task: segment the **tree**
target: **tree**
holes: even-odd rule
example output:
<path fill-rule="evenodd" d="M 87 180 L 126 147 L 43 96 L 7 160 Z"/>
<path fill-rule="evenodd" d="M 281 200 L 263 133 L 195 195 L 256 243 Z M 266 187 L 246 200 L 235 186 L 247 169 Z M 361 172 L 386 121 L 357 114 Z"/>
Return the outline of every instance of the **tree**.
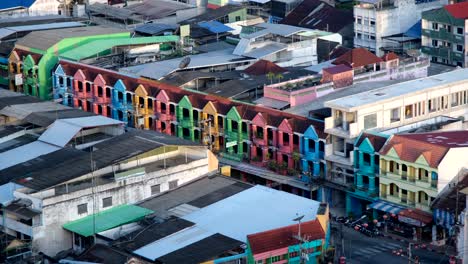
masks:
<path fill-rule="evenodd" d="M 272 72 L 268 72 L 266 75 L 269 80 L 270 80 L 270 84 L 272 84 L 274 77 L 275 79 L 275 74 Z"/>
<path fill-rule="evenodd" d="M 296 169 L 297 171 L 298 167 L 298 161 L 299 161 L 301 157 L 299 153 L 297 152 L 293 152 L 292 154 L 292 158 L 294 162 L 294 169 Z"/>
<path fill-rule="evenodd" d="M 279 72 L 276 76 L 276 78 L 278 81 L 279 82 L 285 77 L 280 73 Z"/>

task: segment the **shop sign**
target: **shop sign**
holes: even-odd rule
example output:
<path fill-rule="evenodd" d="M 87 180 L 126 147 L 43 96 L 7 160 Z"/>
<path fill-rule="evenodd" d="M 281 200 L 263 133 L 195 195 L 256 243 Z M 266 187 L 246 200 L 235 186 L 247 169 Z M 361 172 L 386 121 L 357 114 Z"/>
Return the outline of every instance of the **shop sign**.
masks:
<path fill-rule="evenodd" d="M 229 142 L 226 142 L 226 148 L 232 147 L 237 145 L 237 141 L 233 141 Z"/>
<path fill-rule="evenodd" d="M 16 74 L 15 77 L 15 85 L 22 85 L 23 83 L 23 78 L 22 74 Z"/>
<path fill-rule="evenodd" d="M 414 219 L 399 215 L 398 216 L 398 220 L 401 222 L 409 224 L 415 226 L 421 227 L 425 225 L 421 221 Z"/>

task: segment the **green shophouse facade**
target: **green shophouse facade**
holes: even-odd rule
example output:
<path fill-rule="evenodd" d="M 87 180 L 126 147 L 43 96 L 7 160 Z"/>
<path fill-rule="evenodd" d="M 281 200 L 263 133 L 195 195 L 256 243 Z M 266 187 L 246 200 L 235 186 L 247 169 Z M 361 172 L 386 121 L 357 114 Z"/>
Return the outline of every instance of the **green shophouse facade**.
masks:
<path fill-rule="evenodd" d="M 42 31 L 33 32 L 17 42 L 10 58 L 10 89 L 16 91 L 36 96 L 46 100 L 52 98 L 52 72 L 62 54 L 74 49 L 79 46 L 100 39 L 112 39 L 129 38 L 131 33 L 109 28 L 89 27 L 85 29 L 68 29 L 67 33 L 62 29 L 58 30 Z M 23 85 L 29 85 L 25 89 L 13 81 L 16 74 L 24 74 Z M 32 60 L 29 55 L 40 55 L 39 61 Z M 82 30 L 76 32 L 77 37 L 66 37 L 72 36 L 74 30 Z M 18 62 L 12 58 L 17 57 Z"/>
<path fill-rule="evenodd" d="M 468 3 L 461 3 L 427 11 L 422 13 L 422 52 L 425 54 L 434 62 L 450 65 L 463 67 L 467 67 L 467 55 L 466 51 L 467 39 L 467 30 L 466 23 L 468 20 Z M 453 12 L 452 9 L 463 9 L 467 11 L 464 18 Z"/>

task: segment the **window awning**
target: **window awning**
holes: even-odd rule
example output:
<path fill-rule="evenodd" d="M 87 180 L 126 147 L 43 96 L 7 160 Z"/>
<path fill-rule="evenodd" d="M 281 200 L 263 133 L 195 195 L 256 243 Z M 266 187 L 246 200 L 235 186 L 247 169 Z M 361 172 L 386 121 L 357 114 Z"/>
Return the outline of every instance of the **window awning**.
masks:
<path fill-rule="evenodd" d="M 100 232 L 104 231 L 126 224 L 138 221 L 142 219 L 146 216 L 153 213 L 153 211 L 145 208 L 133 205 L 120 205 L 104 211 L 91 215 L 85 217 L 74 221 L 69 222 L 63 225 L 63 228 L 83 236 L 88 237 Z"/>
<path fill-rule="evenodd" d="M 399 221 L 407 223 L 416 226 L 424 226 L 427 224 L 431 223 L 433 218 L 431 214 L 418 209 L 406 209 L 402 211 L 401 211 L 398 216 Z"/>
<path fill-rule="evenodd" d="M 373 203 L 369 205 L 369 207 L 378 210 L 383 211 L 389 213 L 395 214 L 399 214 L 402 211 L 406 209 L 402 206 L 381 200 L 378 201 Z"/>

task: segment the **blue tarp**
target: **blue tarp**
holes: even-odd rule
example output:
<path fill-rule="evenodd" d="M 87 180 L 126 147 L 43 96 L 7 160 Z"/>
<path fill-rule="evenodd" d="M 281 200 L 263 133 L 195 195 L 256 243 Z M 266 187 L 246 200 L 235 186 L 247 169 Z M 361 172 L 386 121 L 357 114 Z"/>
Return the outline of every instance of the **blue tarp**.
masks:
<path fill-rule="evenodd" d="M 419 38 L 421 38 L 421 30 L 422 32 L 421 20 L 419 20 L 419 21 L 406 31 L 404 35 L 408 37 Z"/>
<path fill-rule="evenodd" d="M 381 200 L 378 201 L 373 203 L 368 207 L 378 210 L 383 211 L 388 213 L 397 214 L 401 211 L 405 209 L 403 206 L 398 205 Z"/>
<path fill-rule="evenodd" d="M 198 25 L 203 28 L 207 29 L 212 32 L 215 33 L 222 33 L 230 31 L 234 30 L 233 29 L 217 21 L 211 21 L 207 22 L 200 22 Z"/>
<path fill-rule="evenodd" d="M 0 0 L 0 9 L 9 9 L 19 7 L 24 7 L 28 8 L 37 0 Z"/>

